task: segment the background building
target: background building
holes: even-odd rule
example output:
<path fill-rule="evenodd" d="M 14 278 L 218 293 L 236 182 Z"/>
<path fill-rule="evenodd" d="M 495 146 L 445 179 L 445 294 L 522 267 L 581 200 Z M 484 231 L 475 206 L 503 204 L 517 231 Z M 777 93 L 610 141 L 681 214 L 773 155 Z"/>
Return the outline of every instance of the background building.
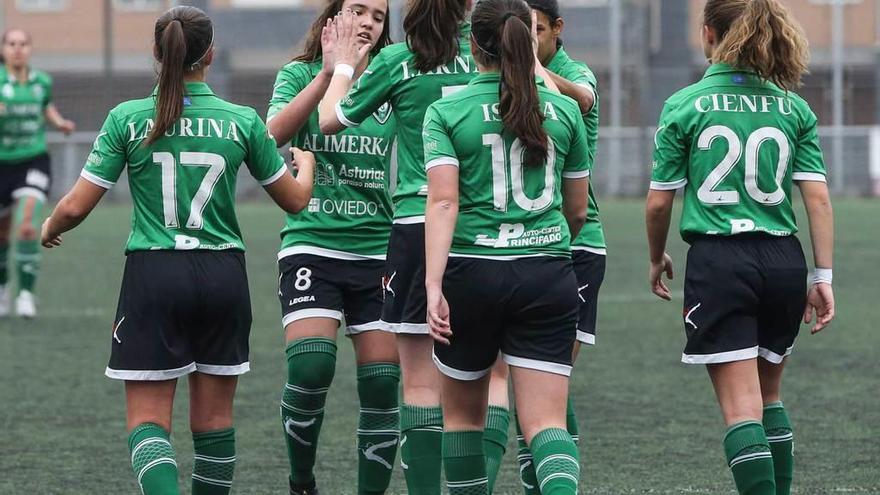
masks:
<path fill-rule="evenodd" d="M 704 0 L 561 0 L 566 24 L 564 39 L 569 53 L 587 62 L 598 75 L 602 100 L 602 126 L 598 181 L 608 194 L 640 195 L 646 189 L 651 135 L 664 99 L 677 89 L 699 78 L 706 66 L 698 38 Z M 33 34 L 35 46 L 34 65 L 52 73 L 56 81 L 56 103 L 79 124 L 82 134 L 62 147 L 65 176 L 75 177 L 78 164 L 107 110 L 122 100 L 143 95 L 152 87 L 151 31 L 157 15 L 176 2 L 168 0 L 4 0 L 0 9 L 0 27 L 23 27 Z M 811 73 L 799 93 L 809 101 L 824 127 L 834 124 L 835 96 L 833 81 L 833 2 L 842 2 L 842 87 L 839 97 L 843 130 L 823 129 L 835 193 L 871 194 L 880 182 L 880 61 L 880 0 L 784 0 L 804 27 L 812 47 Z M 211 82 L 218 94 L 264 111 L 275 73 L 295 52 L 322 0 L 194 0 L 187 2 L 207 9 L 217 24 L 219 58 L 212 71 Z M 401 2 L 393 2 L 394 39 L 400 39 Z M 613 30 L 615 7 L 620 20 L 619 30 Z"/>

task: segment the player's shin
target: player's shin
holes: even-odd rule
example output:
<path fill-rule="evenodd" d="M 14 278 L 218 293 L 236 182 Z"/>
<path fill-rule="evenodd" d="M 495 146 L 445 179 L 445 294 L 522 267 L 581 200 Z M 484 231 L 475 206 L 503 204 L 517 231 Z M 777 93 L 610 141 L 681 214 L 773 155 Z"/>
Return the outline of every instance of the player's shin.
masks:
<path fill-rule="evenodd" d="M 777 495 L 789 495 L 793 477 L 793 458 L 794 450 L 792 425 L 781 401 L 765 405 L 763 413 L 763 423 L 772 456 L 774 469 Z"/>
<path fill-rule="evenodd" d="M 287 446 L 291 470 L 290 477 L 291 485 L 306 485 L 314 482 L 314 469 L 319 434 L 323 419 L 326 396 L 335 374 L 336 352 L 337 347 L 333 339 L 319 338 L 304 338 L 293 341 L 287 346 L 288 380 L 284 388 L 281 404 L 281 418 Z"/>
<path fill-rule="evenodd" d="M 541 495 L 575 495 L 577 491 L 580 472 L 578 450 L 569 433 L 561 428 L 549 428 L 539 432 L 531 441 L 530 448 L 533 453 L 538 485 Z"/>
<path fill-rule="evenodd" d="M 519 465 L 519 473 L 524 495 L 540 495 L 533 457 L 528 445 L 525 441 L 517 415 L 513 414 L 516 424 L 516 428 L 518 448 L 517 460 Z"/>
<path fill-rule="evenodd" d="M 137 426 L 130 432 L 128 440 L 131 463 L 132 468 L 142 492 L 145 495 L 179 495 L 177 482 L 178 472 L 174 451 L 169 439 L 169 433 L 154 423 L 144 423 Z"/>
<path fill-rule="evenodd" d="M 510 418 L 510 414 L 507 408 L 495 405 L 489 405 L 487 413 L 486 424 L 483 439 L 483 446 L 486 459 L 486 466 L 488 481 L 489 492 L 492 492 L 503 457 L 506 451 Z"/>
<path fill-rule="evenodd" d="M 33 293 L 39 269 L 40 253 L 39 236 L 41 214 L 43 203 L 38 200 L 32 200 L 33 205 L 28 216 L 25 211 L 27 201 L 20 201 L 16 213 L 16 220 L 15 225 L 20 225 L 20 223 L 26 221 L 30 223 L 31 230 L 35 233 L 33 237 L 25 239 L 21 238 L 16 239 L 14 255 L 18 278 L 19 293 L 24 292 Z"/>
<path fill-rule="evenodd" d="M 483 450 L 483 431 L 444 431 L 443 436 L 442 451 L 447 487 L 450 495 L 489 495 L 489 491 L 486 470 L 486 460 Z"/>
<path fill-rule="evenodd" d="M 741 495 L 776 495 L 773 460 L 763 426 L 755 421 L 746 421 L 732 426 L 728 429 L 723 442 L 728 464 L 731 470 L 738 490 Z"/>
<path fill-rule="evenodd" d="M 194 460 L 192 478 L 192 495 L 229 495 L 232 485 L 236 458 L 235 453 L 235 432 L 233 427 L 225 429 L 198 433 L 193 433 L 194 455 Z"/>
<path fill-rule="evenodd" d="M 384 494 L 389 485 L 398 445 L 399 433 L 399 417 L 398 392 L 400 377 L 400 366 L 392 363 L 375 363 L 358 367 L 357 374 L 360 409 L 358 432 L 358 494 L 363 495 L 379 495 Z"/>
<path fill-rule="evenodd" d="M 412 495 L 441 495 L 441 450 L 443 430 L 443 421 L 442 410 L 439 406 L 429 407 L 424 407 L 402 404 L 400 420 L 401 437 L 400 441 L 401 459 L 401 466 L 404 471 L 408 493 Z"/>

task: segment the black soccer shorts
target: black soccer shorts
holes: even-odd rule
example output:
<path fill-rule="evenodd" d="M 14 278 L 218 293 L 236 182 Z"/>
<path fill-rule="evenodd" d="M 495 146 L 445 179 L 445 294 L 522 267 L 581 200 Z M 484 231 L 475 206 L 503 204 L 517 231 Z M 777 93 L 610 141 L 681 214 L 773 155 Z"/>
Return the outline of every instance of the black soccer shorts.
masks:
<path fill-rule="evenodd" d="M 449 346 L 438 343 L 434 344 L 434 360 L 441 372 L 450 377 L 461 380 L 476 380 L 488 374 L 500 351 L 507 364 L 566 376 L 570 376 L 572 352 L 576 334 L 578 303 L 576 278 L 569 258 L 543 256 L 506 261 L 458 257 L 449 258 L 442 289 L 450 307 L 450 325 L 452 333 Z"/>
<path fill-rule="evenodd" d="M 196 371 L 213 375 L 241 375 L 249 370 L 249 339 L 252 317 L 244 253 L 237 251 L 164 251 L 137 251 L 128 254 L 111 339 L 111 357 L 105 373 L 108 377 L 125 380 L 146 381 L 173 379 Z"/>
<path fill-rule="evenodd" d="M 597 317 L 598 297 L 601 286 L 604 279 L 606 264 L 606 255 L 580 250 L 572 250 L 572 261 L 578 285 L 579 314 L 577 328 L 577 340 L 587 345 L 595 345 Z"/>
<path fill-rule="evenodd" d="M 282 327 L 299 320 L 317 317 L 332 318 L 346 323 L 346 336 L 370 330 L 388 330 L 381 321 L 383 261 L 370 259 L 358 260 L 344 260 L 309 254 L 295 254 L 279 259 L 279 296 L 282 312 Z"/>
<path fill-rule="evenodd" d="M 42 154 L 25 161 L 13 163 L 0 163 L 0 213 L 7 211 L 17 199 L 24 197 L 32 197 L 46 203 L 51 184 L 51 177 L 50 158 L 48 154 Z"/>
<path fill-rule="evenodd" d="M 428 334 L 428 327 L 426 323 L 427 306 L 425 284 L 425 235 L 424 222 L 413 224 L 393 224 L 391 232 L 383 281 L 384 299 L 382 310 L 382 320 L 394 333 L 409 334 Z"/>
<path fill-rule="evenodd" d="M 726 237 L 716 236 L 702 236 L 693 241 L 688 253 L 684 292 L 683 322 L 688 340 L 682 358 L 683 363 L 696 364 L 722 363 L 750 359 L 760 356 L 770 362 L 778 364 L 791 352 L 806 304 L 807 284 L 807 267 L 800 243 L 795 236 L 779 237 L 747 234 Z"/>

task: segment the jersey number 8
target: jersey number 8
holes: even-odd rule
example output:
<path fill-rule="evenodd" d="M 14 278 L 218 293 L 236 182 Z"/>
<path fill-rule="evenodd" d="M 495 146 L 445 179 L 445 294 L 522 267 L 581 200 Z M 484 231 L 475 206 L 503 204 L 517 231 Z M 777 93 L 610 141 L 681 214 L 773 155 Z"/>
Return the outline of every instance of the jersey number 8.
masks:
<path fill-rule="evenodd" d="M 774 127 L 762 127 L 751 133 L 746 141 L 745 152 L 745 175 L 744 179 L 746 191 L 751 198 L 759 203 L 768 206 L 780 204 L 786 197 L 781 185 L 785 176 L 791 151 L 788 140 L 782 131 Z M 709 174 L 696 193 L 702 203 L 723 205 L 740 204 L 740 195 L 738 191 L 719 191 L 715 189 L 728 176 L 740 159 L 743 152 L 741 140 L 731 128 L 721 125 L 715 125 L 705 129 L 698 138 L 698 147 L 702 150 L 710 150 L 715 139 L 720 137 L 728 142 L 728 152 L 722 160 Z M 759 152 L 762 145 L 769 140 L 775 141 L 779 149 L 778 160 L 774 178 L 776 187 L 772 192 L 764 192 L 758 185 Z"/>
<path fill-rule="evenodd" d="M 556 151 L 552 139 L 548 139 L 548 148 L 547 157 L 544 167 L 544 187 L 540 195 L 536 198 L 529 198 L 524 191 L 524 169 L 523 160 L 525 149 L 521 141 L 517 138 L 513 143 L 509 151 L 510 163 L 510 189 L 513 199 L 517 206 L 526 211 L 542 211 L 552 204 L 556 182 L 555 169 Z M 508 211 L 508 178 L 505 148 L 502 136 L 498 134 L 483 134 L 482 139 L 483 145 L 490 147 L 492 158 L 493 190 L 493 203 L 495 211 Z"/>
<path fill-rule="evenodd" d="M 198 230 L 203 228 L 203 212 L 207 202 L 211 198 L 214 188 L 225 169 L 226 162 L 223 156 L 214 153 L 198 152 L 180 152 L 179 165 L 190 167 L 207 167 L 208 170 L 193 198 L 190 207 L 190 212 L 185 228 Z M 152 156 L 154 163 L 161 166 L 161 175 L 164 224 L 166 228 L 179 228 L 177 205 L 176 160 L 170 152 L 154 152 Z"/>

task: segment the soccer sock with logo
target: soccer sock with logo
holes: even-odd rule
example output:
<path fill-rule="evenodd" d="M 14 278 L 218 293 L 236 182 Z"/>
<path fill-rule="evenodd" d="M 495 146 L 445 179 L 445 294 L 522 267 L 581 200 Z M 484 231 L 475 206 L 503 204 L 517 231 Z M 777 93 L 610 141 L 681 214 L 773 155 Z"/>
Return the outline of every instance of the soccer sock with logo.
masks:
<path fill-rule="evenodd" d="M 8 255 L 9 247 L 8 243 L 0 243 L 0 289 L 6 286 L 8 282 Z"/>
<path fill-rule="evenodd" d="M 442 434 L 442 454 L 447 486 L 450 495 L 489 495 L 485 455 L 483 449 L 483 431 L 447 431 Z"/>
<path fill-rule="evenodd" d="M 235 463 L 235 430 L 230 428 L 220 430 L 197 433 L 193 433 L 194 455 L 194 460 L 192 476 L 192 495 L 226 495 L 230 493 L 233 479 Z"/>
<path fill-rule="evenodd" d="M 15 257 L 18 279 L 18 292 L 27 291 L 33 293 L 39 269 L 39 263 L 41 256 L 39 238 L 30 240 L 16 239 Z M 42 202 L 37 200 L 34 205 L 31 220 L 39 237 L 39 219 L 41 218 Z M 25 201 L 19 201 L 20 205 L 16 214 L 16 226 L 23 220 L 24 212 L 24 206 Z"/>
<path fill-rule="evenodd" d="M 319 434 L 324 415 L 326 396 L 335 374 L 336 354 L 337 346 L 333 339 L 322 338 L 303 338 L 291 342 L 286 349 L 288 368 L 288 381 L 284 388 L 281 404 L 281 416 L 288 452 L 291 470 L 290 476 L 291 482 L 298 485 L 311 483 L 314 479 L 313 471 L 316 455 Z"/>
<path fill-rule="evenodd" d="M 497 405 L 489 405 L 487 415 L 483 439 L 483 446 L 486 459 L 486 470 L 488 478 L 488 489 L 490 493 L 492 492 L 503 457 L 506 451 L 510 418 L 510 414 L 508 409 Z"/>
<path fill-rule="evenodd" d="M 763 423 L 773 460 L 777 495 L 789 495 L 793 477 L 793 433 L 790 421 L 782 402 L 775 402 L 764 406 Z"/>
<path fill-rule="evenodd" d="M 530 447 L 533 454 L 539 489 L 542 495 L 573 495 L 577 493 L 579 477 L 579 463 L 578 450 L 569 433 L 561 428 L 549 428 L 539 432 L 532 440 Z"/>
<path fill-rule="evenodd" d="M 400 422 L 401 438 L 400 442 L 401 462 L 409 495 L 441 495 L 441 474 L 443 429 L 442 410 L 439 406 L 429 407 L 424 407 L 402 404 L 400 412 Z"/>
<path fill-rule="evenodd" d="M 517 458 L 519 466 L 520 481 L 525 495 L 540 495 L 534 463 L 532 455 L 522 433 L 517 414 L 514 413 L 516 428 L 518 448 L 518 453 Z"/>
<path fill-rule="evenodd" d="M 398 394 L 400 375 L 400 366 L 392 363 L 377 363 L 357 367 L 358 392 L 360 403 L 360 410 L 358 432 L 358 494 L 363 495 L 383 495 L 389 486 L 396 455 L 399 436 L 399 413 Z"/>
<path fill-rule="evenodd" d="M 738 490 L 741 495 L 776 495 L 773 460 L 763 426 L 756 421 L 746 421 L 731 426 L 724 437 L 723 443 L 727 460 L 732 472 Z"/>
<path fill-rule="evenodd" d="M 128 443 L 132 468 L 142 491 L 143 495 L 179 495 L 178 484 L 178 471 L 173 448 L 170 443 L 168 432 L 156 424 L 150 423 L 144 423 L 134 428 L 129 434 Z"/>

